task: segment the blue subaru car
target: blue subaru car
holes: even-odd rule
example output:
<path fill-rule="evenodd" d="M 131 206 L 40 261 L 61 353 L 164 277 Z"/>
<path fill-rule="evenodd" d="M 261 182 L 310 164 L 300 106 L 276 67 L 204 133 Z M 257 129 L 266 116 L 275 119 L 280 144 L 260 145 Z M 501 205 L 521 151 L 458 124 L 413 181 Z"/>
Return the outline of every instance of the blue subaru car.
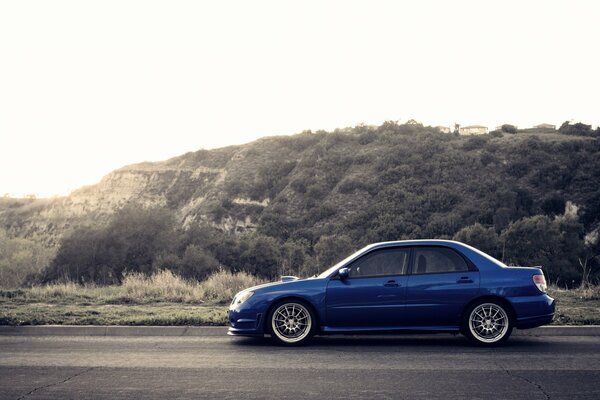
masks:
<path fill-rule="evenodd" d="M 282 345 L 296 345 L 304 343 L 312 336 L 339 333 L 370 333 L 434 332 L 461 333 L 479 345 L 497 345 L 507 340 L 513 328 L 525 329 L 551 323 L 555 312 L 555 300 L 547 295 L 545 278 L 541 268 L 511 267 L 472 247 L 455 241 L 435 240 L 412 240 L 372 244 L 358 251 L 317 276 L 306 279 L 283 277 L 281 281 L 249 288 L 238 293 L 229 307 L 229 335 L 260 336 L 268 334 Z"/>

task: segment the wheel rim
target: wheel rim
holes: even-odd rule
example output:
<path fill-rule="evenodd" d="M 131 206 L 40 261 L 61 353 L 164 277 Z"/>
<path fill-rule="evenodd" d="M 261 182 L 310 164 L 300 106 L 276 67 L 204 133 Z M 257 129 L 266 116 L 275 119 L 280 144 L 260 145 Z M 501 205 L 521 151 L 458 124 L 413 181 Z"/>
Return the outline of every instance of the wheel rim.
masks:
<path fill-rule="evenodd" d="M 477 340 L 487 343 L 492 343 L 501 340 L 506 334 L 509 328 L 509 320 L 506 312 L 500 305 L 493 303 L 484 303 L 474 308 L 469 317 L 469 325 L 470 331 Z"/>
<path fill-rule="evenodd" d="M 274 312 L 272 318 L 272 332 L 281 340 L 287 343 L 293 343 L 298 342 L 305 338 L 310 333 L 312 325 L 312 319 L 310 313 L 304 305 L 297 303 L 287 303 L 278 307 Z"/>

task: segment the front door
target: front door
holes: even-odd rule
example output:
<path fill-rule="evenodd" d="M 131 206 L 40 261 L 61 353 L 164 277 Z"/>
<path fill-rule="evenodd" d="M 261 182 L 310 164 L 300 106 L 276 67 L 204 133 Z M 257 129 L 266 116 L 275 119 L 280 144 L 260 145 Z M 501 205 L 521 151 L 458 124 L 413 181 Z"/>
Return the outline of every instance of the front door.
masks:
<path fill-rule="evenodd" d="M 379 328 L 383 329 L 402 325 L 408 264 L 410 251 L 407 247 L 397 247 L 375 250 L 366 254 L 346 266 L 349 270 L 349 276 L 343 280 L 338 277 L 331 278 L 328 284 L 326 297 L 327 311 L 327 326 L 334 328 Z"/>

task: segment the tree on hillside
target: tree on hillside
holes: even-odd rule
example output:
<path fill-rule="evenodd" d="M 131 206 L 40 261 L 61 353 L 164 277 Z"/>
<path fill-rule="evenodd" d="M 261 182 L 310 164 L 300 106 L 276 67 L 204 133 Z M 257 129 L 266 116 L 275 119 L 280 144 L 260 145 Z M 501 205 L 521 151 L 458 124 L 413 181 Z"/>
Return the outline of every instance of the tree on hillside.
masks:
<path fill-rule="evenodd" d="M 175 220 L 172 212 L 164 208 L 145 208 L 133 205 L 122 208 L 115 214 L 107 228 L 106 233 L 107 245 L 111 247 L 122 263 L 122 269 L 116 268 L 116 272 L 120 273 L 127 269 L 144 272 L 150 271 L 155 253 L 166 251 L 170 251 L 174 243 Z"/>
<path fill-rule="evenodd" d="M 314 247 L 316 256 L 316 261 L 319 267 L 320 271 L 322 271 L 332 266 L 346 257 L 351 254 L 353 250 L 355 250 L 353 242 L 349 236 L 345 235 L 325 235 L 320 237 L 320 238 Z"/>
<path fill-rule="evenodd" d="M 281 275 L 297 275 L 303 266 L 307 259 L 308 255 L 309 244 L 308 241 L 300 239 L 301 240 L 290 240 L 286 241 L 283 247 L 282 252 Z"/>
<path fill-rule="evenodd" d="M 154 262 L 159 254 L 167 254 L 172 251 L 173 241 L 176 236 L 174 220 L 171 211 L 161 208 L 146 208 L 135 205 L 125 207 L 114 214 L 107 226 L 92 226 L 79 228 L 63 239 L 57 254 L 45 274 L 44 280 L 70 280 L 82 282 L 91 281 L 106 283 L 120 282 L 125 271 L 138 272 L 151 272 Z"/>
<path fill-rule="evenodd" d="M 176 270 L 178 274 L 184 277 L 197 280 L 203 280 L 219 269 L 219 263 L 211 254 L 201 247 L 192 244 L 192 245 L 187 246 L 182 257 L 181 262 Z"/>
<path fill-rule="evenodd" d="M 454 235 L 453 240 L 465 243 L 474 247 L 497 258 L 501 258 L 502 256 L 501 246 L 498 234 L 496 232 L 492 227 L 486 227 L 476 222 L 475 224 L 465 227 L 460 230 Z"/>
<path fill-rule="evenodd" d="M 543 266 L 547 276 L 553 281 L 561 280 L 568 284 L 579 281 L 580 277 L 578 270 L 578 261 L 583 251 L 583 225 L 579 222 L 577 217 L 569 214 L 569 205 L 564 215 L 553 219 L 546 216 L 538 215 L 531 217 L 527 217 L 511 223 L 502 233 L 501 238 L 505 251 L 505 259 L 509 264 L 527 266 Z"/>
<path fill-rule="evenodd" d="M 511 134 L 516 134 L 517 132 L 517 127 L 513 125 L 509 124 L 503 124 L 501 127 L 501 132 Z"/>
<path fill-rule="evenodd" d="M 565 121 L 558 130 L 560 133 L 568 135 L 587 136 L 593 136 L 593 131 L 590 125 L 584 124 L 580 122 L 571 125 L 569 121 Z"/>
<path fill-rule="evenodd" d="M 528 217 L 511 223 L 506 230 L 502 233 L 501 237 L 505 250 L 505 261 L 511 265 L 532 266 L 537 265 L 554 270 L 553 266 L 557 256 L 560 243 L 560 233 L 557 227 L 549 217 L 538 215 L 532 217 Z"/>
<path fill-rule="evenodd" d="M 28 278 L 37 274 L 50 263 L 56 251 L 32 240 L 21 238 L 12 238 L 2 229 L 0 229 L 0 287 L 17 287 L 25 283 Z"/>
<path fill-rule="evenodd" d="M 581 282 L 580 286 L 583 288 L 590 286 L 592 274 L 597 270 L 600 265 L 600 228 L 597 228 L 586 235 L 584 240 L 585 252 L 578 260 L 581 271 Z"/>
<path fill-rule="evenodd" d="M 245 271 L 254 275 L 272 279 L 277 277 L 281 257 L 279 244 L 276 239 L 266 236 L 254 234 L 248 236 L 249 247 L 240 255 L 240 262 Z"/>

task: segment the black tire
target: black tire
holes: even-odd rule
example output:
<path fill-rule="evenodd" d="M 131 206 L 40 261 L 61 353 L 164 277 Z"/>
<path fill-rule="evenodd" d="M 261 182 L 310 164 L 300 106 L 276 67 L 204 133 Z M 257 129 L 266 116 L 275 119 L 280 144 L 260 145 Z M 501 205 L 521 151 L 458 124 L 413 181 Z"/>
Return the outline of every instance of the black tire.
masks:
<path fill-rule="evenodd" d="M 292 299 L 278 302 L 271 308 L 266 321 L 266 327 L 272 338 L 277 344 L 287 346 L 299 346 L 307 343 L 316 331 L 317 323 L 312 307 L 303 301 Z"/>
<path fill-rule="evenodd" d="M 497 346 L 505 343 L 511 335 L 514 323 L 512 314 L 510 308 L 502 302 L 497 300 L 483 300 L 473 304 L 466 309 L 463 315 L 461 327 L 461 333 L 474 343 L 480 346 Z"/>

